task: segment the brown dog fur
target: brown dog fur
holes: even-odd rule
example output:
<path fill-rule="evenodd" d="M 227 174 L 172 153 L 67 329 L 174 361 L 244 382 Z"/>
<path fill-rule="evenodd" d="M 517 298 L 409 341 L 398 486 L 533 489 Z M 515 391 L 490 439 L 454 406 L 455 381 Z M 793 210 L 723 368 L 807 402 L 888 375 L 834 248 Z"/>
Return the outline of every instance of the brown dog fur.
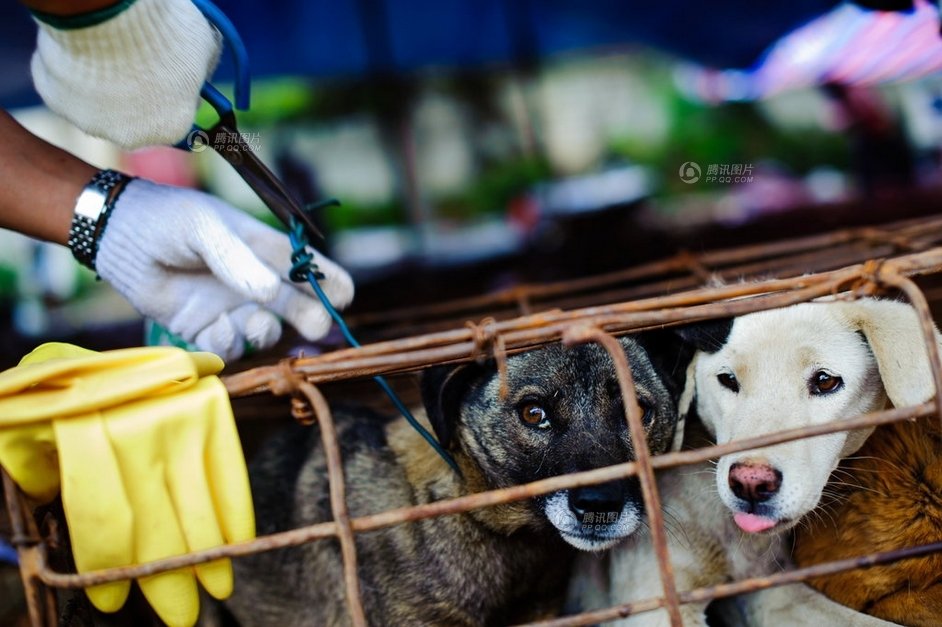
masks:
<path fill-rule="evenodd" d="M 879 427 L 855 457 L 848 459 L 834 475 L 828 493 L 827 511 L 797 531 L 794 558 L 801 567 L 867 553 L 942 541 L 942 431 L 937 417 Z M 886 620 L 915 627 L 942 626 L 942 553 L 929 556 L 872 568 L 855 570 L 813 580 L 812 585 L 837 602 Z"/>

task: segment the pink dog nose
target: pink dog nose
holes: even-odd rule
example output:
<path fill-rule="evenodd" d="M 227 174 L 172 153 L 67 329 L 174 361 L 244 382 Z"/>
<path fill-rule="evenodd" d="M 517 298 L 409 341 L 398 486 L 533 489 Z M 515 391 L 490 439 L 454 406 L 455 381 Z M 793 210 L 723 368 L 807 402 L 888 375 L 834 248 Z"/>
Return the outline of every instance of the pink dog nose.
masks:
<path fill-rule="evenodd" d="M 739 498 L 754 503 L 766 501 L 776 494 L 780 488 L 782 480 L 781 472 L 767 464 L 735 463 L 730 468 L 728 478 L 730 489 Z"/>

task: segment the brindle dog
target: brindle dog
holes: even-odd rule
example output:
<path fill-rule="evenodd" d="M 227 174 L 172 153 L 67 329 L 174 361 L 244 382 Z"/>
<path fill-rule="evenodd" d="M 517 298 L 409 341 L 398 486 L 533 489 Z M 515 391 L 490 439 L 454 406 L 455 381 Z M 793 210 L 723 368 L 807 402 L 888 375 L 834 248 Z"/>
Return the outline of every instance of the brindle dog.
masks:
<path fill-rule="evenodd" d="M 500 394 L 500 380 L 492 363 L 433 368 L 424 375 L 421 386 L 427 421 L 461 468 L 457 475 L 402 418 L 387 418 L 365 410 L 337 409 L 334 415 L 342 450 L 350 514 L 355 517 L 520 484 L 570 472 L 587 470 L 628 461 L 635 456 L 610 355 L 594 344 L 569 348 L 556 344 L 508 358 L 506 397 Z M 555 492 L 538 498 L 356 534 L 363 605 L 371 625 L 483 625 L 504 624 L 556 614 L 561 607 L 574 551 L 607 549 L 639 528 L 644 510 L 637 480 L 625 479 L 597 486 Z M 348 622 L 339 545 L 334 539 L 235 560 L 236 588 L 226 607 L 244 626 L 341 625 Z M 260 535 L 331 520 L 325 458 L 316 428 L 294 427 L 275 437 L 258 455 L 250 470 Z M 686 361 L 669 333 L 620 341 L 632 367 L 649 446 L 655 454 L 669 449 L 674 435 Z"/>

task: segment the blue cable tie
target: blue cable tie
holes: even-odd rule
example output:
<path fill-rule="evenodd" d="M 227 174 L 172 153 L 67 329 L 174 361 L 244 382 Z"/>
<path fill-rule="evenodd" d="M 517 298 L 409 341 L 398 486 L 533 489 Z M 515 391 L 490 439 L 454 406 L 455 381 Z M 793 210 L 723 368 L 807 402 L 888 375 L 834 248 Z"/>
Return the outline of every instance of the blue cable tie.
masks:
<path fill-rule="evenodd" d="M 292 267 L 289 273 L 291 280 L 297 282 L 308 281 L 317 296 L 333 320 L 337 324 L 348 344 L 354 347 L 362 346 L 355 338 L 340 314 L 334 307 L 318 281 L 325 276 L 317 269 L 313 254 L 308 250 L 309 244 L 304 225 L 292 217 L 289 233 L 292 249 Z M 427 429 L 420 424 L 393 390 L 384 377 L 376 376 L 372 378 L 380 387 L 407 421 L 454 471 L 460 475 L 460 470 L 456 462 Z"/>

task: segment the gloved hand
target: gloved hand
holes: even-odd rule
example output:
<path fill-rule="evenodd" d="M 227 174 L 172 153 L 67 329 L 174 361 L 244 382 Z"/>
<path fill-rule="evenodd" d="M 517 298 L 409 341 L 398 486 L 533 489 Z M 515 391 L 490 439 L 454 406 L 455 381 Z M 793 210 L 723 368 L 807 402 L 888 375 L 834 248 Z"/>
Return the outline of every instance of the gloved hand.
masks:
<path fill-rule="evenodd" d="M 125 8 L 115 15 L 106 10 L 70 18 L 61 18 L 34 12 L 39 26 L 37 47 L 32 59 L 32 73 L 36 90 L 51 109 L 91 135 L 108 139 L 125 148 L 176 143 L 190 131 L 200 99 L 200 88 L 217 64 L 221 48 L 221 37 L 190 0 L 138 0 L 117 5 Z"/>
<path fill-rule="evenodd" d="M 79 572 L 140 563 L 254 537 L 254 518 L 246 469 L 225 389 L 213 374 L 223 366 L 214 355 L 191 354 L 175 348 L 163 347 L 118 350 L 100 354 L 64 344 L 46 344 L 25 357 L 19 366 L 0 374 L 0 462 L 28 495 L 44 500 L 54 496 L 59 480 L 76 565 Z M 170 626 L 195 624 L 198 613 L 198 595 L 194 574 L 214 598 L 226 598 L 232 591 L 232 571 L 228 559 L 139 579 L 143 593 L 162 619 Z M 117 611 L 125 602 L 130 582 L 116 582 L 87 589 L 91 602 L 102 611 Z"/>
<path fill-rule="evenodd" d="M 155 184 L 145 180 L 133 179 L 118 199 L 102 235 L 96 263 L 98 273 L 128 299 L 136 309 L 199 348 L 221 355 L 226 360 L 237 359 L 244 351 L 245 342 L 256 348 L 268 348 L 280 338 L 281 326 L 276 314 L 291 323 L 305 337 L 312 340 L 324 336 L 332 321 L 309 286 L 291 283 L 289 278 L 291 247 L 287 236 L 214 197 L 198 191 Z M 353 298 L 353 283 L 349 275 L 332 261 L 318 254 L 315 260 L 325 277 L 320 283 L 336 308 L 346 307 Z"/>

